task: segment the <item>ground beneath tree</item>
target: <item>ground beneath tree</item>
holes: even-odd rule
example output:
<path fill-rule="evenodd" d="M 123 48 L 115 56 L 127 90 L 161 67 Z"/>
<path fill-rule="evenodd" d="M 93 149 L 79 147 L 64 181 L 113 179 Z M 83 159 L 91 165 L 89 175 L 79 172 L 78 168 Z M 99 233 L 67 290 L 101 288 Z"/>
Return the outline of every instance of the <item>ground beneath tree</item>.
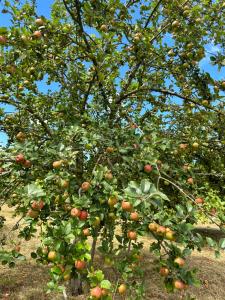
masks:
<path fill-rule="evenodd" d="M 145 271 L 146 287 L 146 295 L 144 299 L 159 300 L 170 300 L 187 299 L 188 295 L 197 300 L 225 300 L 225 252 L 221 253 L 221 257 L 216 259 L 212 250 L 206 248 L 201 252 L 194 252 L 188 262 L 189 265 L 199 269 L 198 277 L 200 278 L 202 285 L 199 289 L 192 287 L 183 293 L 169 294 L 165 291 L 161 278 L 154 269 L 154 257 L 147 251 L 152 240 L 148 238 L 143 238 L 145 246 L 143 253 L 142 263 Z M 47 282 L 49 278 L 47 266 L 37 266 L 34 261 L 29 257 L 29 253 L 34 250 L 38 244 L 38 239 L 33 239 L 29 241 L 24 241 L 21 247 L 21 253 L 27 256 L 27 261 L 19 264 L 15 268 L 11 269 L 4 266 L 0 266 L 0 300 L 46 300 L 53 299 L 55 300 L 62 299 L 62 295 L 56 294 L 46 295 L 45 291 Z M 7 220 L 6 225 L 0 232 L 0 237 L 4 232 L 6 233 L 12 228 L 16 221 L 12 216 L 12 210 L 6 207 L 4 207 L 1 213 Z M 217 229 L 212 226 L 203 225 L 197 229 L 207 236 L 212 236 L 217 238 L 221 238 L 221 234 Z M 68 300 L 73 299 L 82 300 L 87 299 L 87 295 L 80 297 L 68 297 Z M 108 278 L 112 277 L 110 267 L 106 271 Z M 12 232 L 11 240 L 15 239 Z M 101 264 L 100 257 L 99 264 Z"/>

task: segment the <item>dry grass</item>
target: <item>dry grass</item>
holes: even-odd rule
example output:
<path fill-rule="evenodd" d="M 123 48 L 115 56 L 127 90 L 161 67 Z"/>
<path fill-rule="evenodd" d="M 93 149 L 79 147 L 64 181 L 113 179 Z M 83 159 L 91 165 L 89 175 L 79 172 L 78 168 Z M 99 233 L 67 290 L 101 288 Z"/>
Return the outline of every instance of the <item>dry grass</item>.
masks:
<path fill-rule="evenodd" d="M 146 289 L 146 295 L 144 299 L 159 300 L 171 300 L 186 299 L 187 293 L 198 300 L 225 300 L 225 253 L 222 253 L 221 258 L 215 259 L 213 251 L 207 248 L 200 253 L 195 251 L 190 258 L 188 263 L 193 267 L 199 268 L 199 277 L 203 285 L 199 288 L 190 287 L 186 293 L 167 294 L 163 286 L 162 280 L 155 270 L 152 263 L 155 258 L 147 251 L 150 240 L 147 238 L 143 238 L 145 246 L 143 253 L 143 258 L 142 263 L 145 269 Z M 49 278 L 47 266 L 37 266 L 29 257 L 29 253 L 36 248 L 38 242 L 35 238 L 21 245 L 21 252 L 28 257 L 27 261 L 19 264 L 15 268 L 11 269 L 4 266 L 0 266 L 0 300 L 44 300 L 53 299 L 55 300 L 62 299 L 62 295 L 56 294 L 46 295 L 45 290 L 47 282 Z M 4 232 L 11 228 L 15 223 L 15 218 L 12 218 L 12 211 L 8 208 L 4 207 L 2 212 L 7 220 Z M 211 226 L 209 227 L 201 227 L 196 229 L 209 236 L 217 237 L 218 239 L 221 237 L 221 233 Z M 68 299 L 73 299 L 82 300 L 87 299 L 87 296 L 71 298 Z M 110 278 L 110 269 L 107 269 L 107 274 Z M 99 259 L 99 264 L 101 264 L 100 257 Z M 12 239 L 15 238 L 12 234 Z"/>

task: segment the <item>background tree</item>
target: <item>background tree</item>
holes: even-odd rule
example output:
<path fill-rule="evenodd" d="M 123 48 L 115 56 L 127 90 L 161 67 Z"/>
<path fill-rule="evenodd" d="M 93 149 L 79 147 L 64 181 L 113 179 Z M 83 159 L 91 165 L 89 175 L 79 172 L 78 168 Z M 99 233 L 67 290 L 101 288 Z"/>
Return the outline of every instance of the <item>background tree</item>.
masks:
<path fill-rule="evenodd" d="M 168 289 L 182 289 L 196 283 L 195 272 L 184 265 L 186 256 L 195 248 L 199 249 L 206 243 L 203 237 L 194 234 L 193 229 L 198 220 L 199 211 L 222 229 L 225 219 L 223 206 L 215 204 L 216 208 L 206 204 L 212 200 L 208 195 L 209 190 L 216 194 L 220 204 L 224 196 L 224 100 L 225 80 L 219 80 L 200 68 L 200 62 L 209 55 L 206 50 L 209 44 L 217 46 L 219 51 L 210 58 L 215 67 L 223 68 L 224 64 L 224 34 L 225 6 L 222 1 L 120 1 L 80 0 L 68 1 L 54 1 L 49 19 L 36 14 L 36 1 L 5 1 L 4 13 L 11 15 L 12 27 L 0 29 L 0 41 L 1 47 L 0 102 L 15 107 L 14 113 L 8 115 L 1 110 L 1 127 L 9 137 L 8 146 L 1 149 L 1 202 L 15 206 L 15 213 L 20 214 L 24 223 L 19 232 L 21 238 L 30 239 L 37 230 L 37 225 L 41 226 L 41 244 L 31 256 L 41 263 L 51 262 L 52 281 L 48 285 L 49 289 L 63 289 L 58 282 L 71 279 L 75 294 L 84 293 L 84 282 L 91 287 L 90 298 L 111 299 L 111 291 L 121 293 L 125 293 L 127 283 L 133 283 L 126 295 L 143 299 L 143 274 L 138 264 L 139 255 L 143 245 L 138 237 L 151 233 L 155 240 L 150 248 L 158 257 L 158 267 Z M 112 264 L 119 284 L 106 280 L 102 271 L 94 269 L 94 259 L 97 246 L 106 263 Z M 22 257 L 16 252 L 7 253 L 3 248 L 0 253 L 3 263 L 13 264 L 14 259 Z M 219 244 L 210 239 L 205 240 L 218 251 L 225 244 L 223 239 Z M 39 87 L 40 81 L 51 87 L 42 92 Z M 92 240 L 91 247 L 87 241 L 89 234 Z"/>

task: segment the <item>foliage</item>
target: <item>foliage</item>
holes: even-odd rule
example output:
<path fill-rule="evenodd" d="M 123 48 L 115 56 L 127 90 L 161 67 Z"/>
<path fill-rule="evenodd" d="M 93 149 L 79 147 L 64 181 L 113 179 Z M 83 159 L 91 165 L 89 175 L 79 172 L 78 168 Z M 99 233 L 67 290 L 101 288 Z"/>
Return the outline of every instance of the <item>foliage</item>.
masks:
<path fill-rule="evenodd" d="M 49 291 L 56 289 L 64 290 L 63 282 L 71 279 L 75 286 L 75 294 L 83 293 L 84 281 L 90 288 L 90 298 L 112 299 L 113 295 L 118 292 L 134 299 L 144 299 L 144 276 L 141 266 L 140 254 L 143 246 L 141 236 L 149 235 L 155 240 L 148 247 L 157 257 L 157 267 L 169 291 L 184 289 L 193 284 L 198 285 L 196 270 L 190 270 L 184 261 L 194 248 L 199 250 L 207 243 L 218 251 L 224 248 L 224 241 L 217 242 L 194 232 L 194 226 L 198 221 L 199 212 L 221 228 L 225 222 L 224 206 L 220 205 L 224 195 L 225 172 L 224 103 L 225 80 L 214 79 L 213 74 L 204 71 L 199 67 L 208 57 L 207 49 L 209 44 L 218 47 L 218 52 L 210 57 L 214 67 L 223 68 L 225 42 L 224 37 L 225 4 L 221 1 L 146 1 L 56 0 L 52 6 L 51 17 L 37 16 L 36 1 L 6 1 L 3 13 L 10 14 L 12 27 L 0 29 L 1 64 L 0 85 L 0 103 L 14 107 L 13 114 L 1 109 L 0 127 L 9 135 L 8 145 L 1 148 L 1 206 L 5 203 L 15 208 L 15 214 L 22 215 L 25 226 L 20 227 L 19 237 L 28 240 L 40 232 L 40 245 L 31 255 L 38 263 L 49 264 L 52 280 L 48 285 Z M 95 270 L 95 256 L 96 248 L 110 267 L 114 270 L 118 282 L 109 282 L 102 270 Z M 213 207 L 214 214 L 209 213 Z"/>

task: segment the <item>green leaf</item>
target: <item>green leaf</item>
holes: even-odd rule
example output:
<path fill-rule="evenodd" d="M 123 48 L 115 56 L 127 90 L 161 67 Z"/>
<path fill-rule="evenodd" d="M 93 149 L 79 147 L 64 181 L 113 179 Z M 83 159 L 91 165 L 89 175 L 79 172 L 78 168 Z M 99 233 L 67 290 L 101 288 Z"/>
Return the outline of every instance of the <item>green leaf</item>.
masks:
<path fill-rule="evenodd" d="M 214 247 L 216 243 L 212 238 L 208 237 L 206 237 L 207 244 L 211 247 Z"/>
<path fill-rule="evenodd" d="M 141 190 L 144 194 L 147 194 L 150 190 L 152 184 L 146 179 L 145 179 L 141 181 L 141 186 L 140 184 Z"/>
<path fill-rule="evenodd" d="M 225 249 L 225 238 L 221 239 L 220 239 L 219 243 L 219 247 L 223 249 Z"/>
<path fill-rule="evenodd" d="M 110 281 L 106 280 L 102 280 L 104 281 L 101 281 L 100 286 L 102 288 L 109 290 L 111 288 L 111 284 Z"/>
<path fill-rule="evenodd" d="M 34 184 L 30 184 L 25 187 L 25 192 L 27 192 L 28 196 L 28 197 L 32 198 L 33 197 L 41 197 L 46 195 L 44 191 L 43 191 L 41 187 L 33 183 Z"/>

